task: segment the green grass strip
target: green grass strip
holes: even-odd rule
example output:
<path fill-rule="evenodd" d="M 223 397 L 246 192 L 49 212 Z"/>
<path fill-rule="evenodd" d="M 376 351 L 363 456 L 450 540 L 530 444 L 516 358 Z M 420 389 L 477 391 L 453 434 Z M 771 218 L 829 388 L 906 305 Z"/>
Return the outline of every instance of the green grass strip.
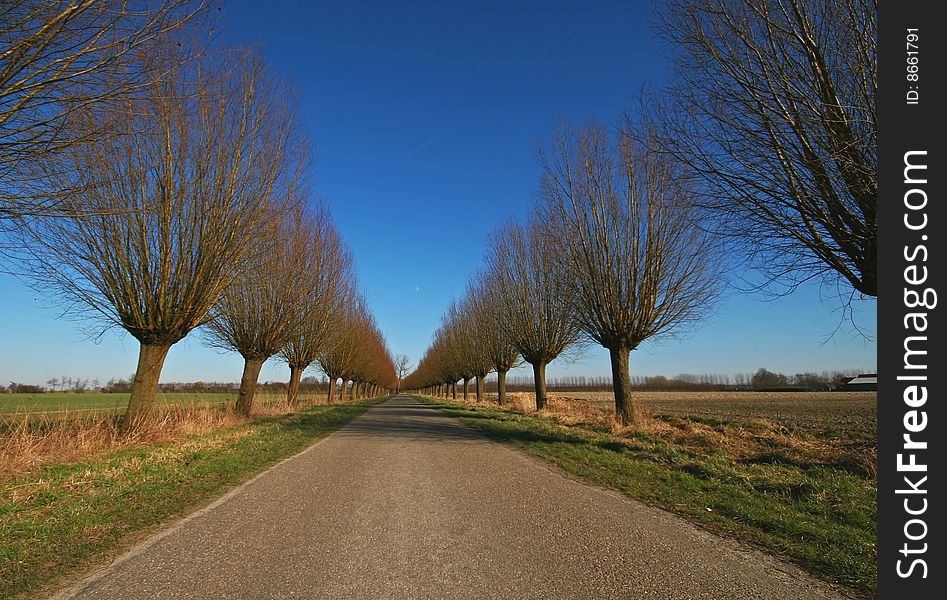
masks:
<path fill-rule="evenodd" d="M 0 495 L 0 599 L 34 591 L 66 575 L 82 572 L 104 551 L 116 551 L 139 533 L 200 506 L 283 458 L 291 456 L 365 412 L 372 405 L 381 402 L 381 398 L 350 405 L 315 406 L 290 415 L 264 419 L 166 443 L 111 452 L 83 463 L 47 465 L 40 470 L 4 483 Z"/>
<path fill-rule="evenodd" d="M 823 578 L 846 586 L 859 593 L 870 597 L 876 590 L 876 481 L 840 468 L 822 465 L 796 465 L 773 458 L 738 463 L 721 451 L 701 455 L 654 435 L 639 434 L 622 437 L 582 427 L 561 425 L 544 417 L 476 407 L 418 397 L 496 440 L 511 444 L 590 481 L 683 516 L 711 530 L 752 543 L 786 557 Z"/>

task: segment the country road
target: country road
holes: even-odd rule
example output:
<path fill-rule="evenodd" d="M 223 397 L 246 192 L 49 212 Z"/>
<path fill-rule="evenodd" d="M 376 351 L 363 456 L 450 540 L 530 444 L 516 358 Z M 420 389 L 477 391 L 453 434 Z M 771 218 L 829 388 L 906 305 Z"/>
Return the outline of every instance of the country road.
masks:
<path fill-rule="evenodd" d="M 721 539 L 673 515 L 569 478 L 516 450 L 490 440 L 430 407 L 400 396 L 374 408 L 313 447 L 274 468 L 228 496 L 131 550 L 106 568 L 55 598 L 136 599 L 177 598 L 325 598 L 478 598 L 749 598 L 841 598 L 840 592 L 791 565 L 733 541 Z"/>

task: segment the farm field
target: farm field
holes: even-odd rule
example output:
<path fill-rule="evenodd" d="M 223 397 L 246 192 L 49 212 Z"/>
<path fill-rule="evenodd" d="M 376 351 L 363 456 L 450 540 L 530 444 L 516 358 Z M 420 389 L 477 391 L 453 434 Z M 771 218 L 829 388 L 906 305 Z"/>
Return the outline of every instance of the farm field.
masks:
<path fill-rule="evenodd" d="M 646 391 L 633 394 L 644 410 L 656 417 L 686 417 L 724 421 L 747 425 L 760 421 L 765 421 L 791 429 L 798 429 L 814 433 L 869 439 L 875 439 L 877 425 L 876 410 L 877 392 L 680 392 Z M 550 411 L 585 413 L 591 416 L 600 412 L 603 418 L 611 414 L 614 400 L 611 392 L 553 392 L 549 393 Z M 516 392 L 509 395 L 515 403 L 528 406 L 533 403 L 533 393 Z M 496 394 L 486 395 L 495 401 Z"/>
<path fill-rule="evenodd" d="M 40 394 L 0 394 L 0 415 L 8 415 L 65 414 L 79 412 L 101 413 L 113 411 L 117 413 L 123 412 L 128 402 L 129 393 L 42 393 Z M 158 393 L 157 400 L 158 405 L 187 404 L 222 404 L 236 400 L 236 392 L 185 393 Z M 324 398 L 324 391 L 315 393 L 300 393 L 303 403 L 320 403 Z M 285 398 L 284 394 L 257 392 L 257 402 L 266 403 L 270 399 Z"/>

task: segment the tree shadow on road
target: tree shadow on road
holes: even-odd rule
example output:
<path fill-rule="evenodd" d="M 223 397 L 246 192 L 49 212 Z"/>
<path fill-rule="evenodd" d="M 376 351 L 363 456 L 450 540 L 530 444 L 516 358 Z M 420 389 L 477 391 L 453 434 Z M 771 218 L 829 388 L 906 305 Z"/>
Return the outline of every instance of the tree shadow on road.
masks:
<path fill-rule="evenodd" d="M 377 407 L 362 418 L 352 422 L 338 432 L 338 436 L 350 436 L 372 438 L 399 438 L 407 440 L 419 440 L 449 442 L 483 441 L 483 436 L 475 430 L 468 427 L 456 420 L 448 417 L 442 412 L 432 407 L 411 402 L 393 401 Z"/>

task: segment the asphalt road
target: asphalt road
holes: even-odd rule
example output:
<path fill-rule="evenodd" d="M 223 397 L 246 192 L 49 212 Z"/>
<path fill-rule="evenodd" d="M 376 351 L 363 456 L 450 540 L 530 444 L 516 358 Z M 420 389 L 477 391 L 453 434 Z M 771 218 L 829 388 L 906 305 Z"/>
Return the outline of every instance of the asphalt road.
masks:
<path fill-rule="evenodd" d="M 378 406 L 308 450 L 274 468 L 228 496 L 137 547 L 106 568 L 57 597 L 134 600 L 164 598 L 252 599 L 261 598 L 432 598 L 657 598 L 661 599 L 736 598 L 839 598 L 839 591 L 768 555 L 710 534 L 677 517 L 563 475 L 516 450 L 488 440 L 436 410 L 402 397 Z"/>

